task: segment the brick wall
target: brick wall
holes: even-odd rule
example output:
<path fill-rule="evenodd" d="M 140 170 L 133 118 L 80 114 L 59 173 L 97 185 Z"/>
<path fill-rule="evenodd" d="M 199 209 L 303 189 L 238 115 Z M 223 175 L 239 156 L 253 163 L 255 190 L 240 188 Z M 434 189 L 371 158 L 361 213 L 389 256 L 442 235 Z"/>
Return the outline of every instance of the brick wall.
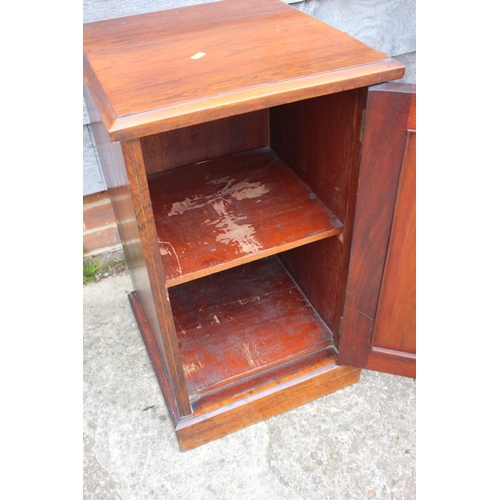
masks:
<path fill-rule="evenodd" d="M 83 246 L 86 252 L 85 255 L 97 255 L 107 251 L 121 248 L 121 244 L 119 235 L 110 200 L 107 191 L 84 196 L 83 199 Z"/>

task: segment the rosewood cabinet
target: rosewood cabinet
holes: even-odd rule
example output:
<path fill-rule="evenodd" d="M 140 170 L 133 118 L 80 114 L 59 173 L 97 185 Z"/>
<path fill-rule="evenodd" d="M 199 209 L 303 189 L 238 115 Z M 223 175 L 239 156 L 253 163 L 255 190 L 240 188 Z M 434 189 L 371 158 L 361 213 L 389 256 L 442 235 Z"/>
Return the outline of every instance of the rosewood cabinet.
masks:
<path fill-rule="evenodd" d="M 134 287 L 129 299 L 167 406 L 182 450 L 190 449 L 354 383 L 364 367 L 415 376 L 414 289 L 414 136 L 413 87 L 383 84 L 403 76 L 404 65 L 278 0 L 224 1 L 93 23 L 84 25 L 84 85 L 92 126 Z"/>
<path fill-rule="evenodd" d="M 416 376 L 416 137 L 416 90 L 414 84 L 379 84 L 369 89 L 354 225 L 353 240 L 346 291 L 339 358 L 339 363 L 412 377 Z"/>

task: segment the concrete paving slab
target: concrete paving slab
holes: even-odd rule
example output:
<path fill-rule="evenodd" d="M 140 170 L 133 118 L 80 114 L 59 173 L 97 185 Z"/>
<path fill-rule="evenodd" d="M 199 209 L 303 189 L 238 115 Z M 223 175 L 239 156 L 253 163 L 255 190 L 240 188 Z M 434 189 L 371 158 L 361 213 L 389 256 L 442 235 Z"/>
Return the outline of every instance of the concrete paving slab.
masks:
<path fill-rule="evenodd" d="M 363 370 L 360 382 L 298 408 L 188 452 L 179 451 L 170 420 L 127 298 L 133 286 L 126 272 L 84 287 L 84 363 L 83 367 L 84 445 L 84 500 L 163 500 L 183 498 L 194 500 L 226 499 L 243 500 L 401 499 L 408 500 L 416 498 L 416 385 L 415 380 Z"/>

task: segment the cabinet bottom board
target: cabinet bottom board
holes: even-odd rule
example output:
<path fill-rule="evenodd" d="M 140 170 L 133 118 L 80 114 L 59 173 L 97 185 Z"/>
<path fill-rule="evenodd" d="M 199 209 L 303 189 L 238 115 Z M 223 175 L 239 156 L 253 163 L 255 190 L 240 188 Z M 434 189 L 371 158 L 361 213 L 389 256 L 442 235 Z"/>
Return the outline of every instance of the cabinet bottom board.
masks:
<path fill-rule="evenodd" d="M 338 365 L 330 347 L 326 348 L 271 369 L 205 396 L 192 403 L 193 411 L 191 415 L 180 417 L 176 411 L 173 390 L 170 386 L 137 295 L 133 291 L 129 296 L 130 303 L 171 418 L 181 451 L 187 451 L 312 401 L 318 398 L 357 382 L 362 369 Z"/>

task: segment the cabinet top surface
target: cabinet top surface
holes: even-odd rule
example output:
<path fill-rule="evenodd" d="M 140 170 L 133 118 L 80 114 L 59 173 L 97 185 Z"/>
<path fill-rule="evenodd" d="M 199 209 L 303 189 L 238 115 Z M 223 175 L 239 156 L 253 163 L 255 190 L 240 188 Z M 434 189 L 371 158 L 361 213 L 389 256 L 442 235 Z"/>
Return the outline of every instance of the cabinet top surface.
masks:
<path fill-rule="evenodd" d="M 404 72 L 404 66 L 342 32 L 278 0 L 258 0 L 254 2 L 225 0 L 217 2 L 85 24 L 83 29 L 84 55 L 84 78 L 112 140 L 125 140 L 296 100 L 400 78 Z"/>

